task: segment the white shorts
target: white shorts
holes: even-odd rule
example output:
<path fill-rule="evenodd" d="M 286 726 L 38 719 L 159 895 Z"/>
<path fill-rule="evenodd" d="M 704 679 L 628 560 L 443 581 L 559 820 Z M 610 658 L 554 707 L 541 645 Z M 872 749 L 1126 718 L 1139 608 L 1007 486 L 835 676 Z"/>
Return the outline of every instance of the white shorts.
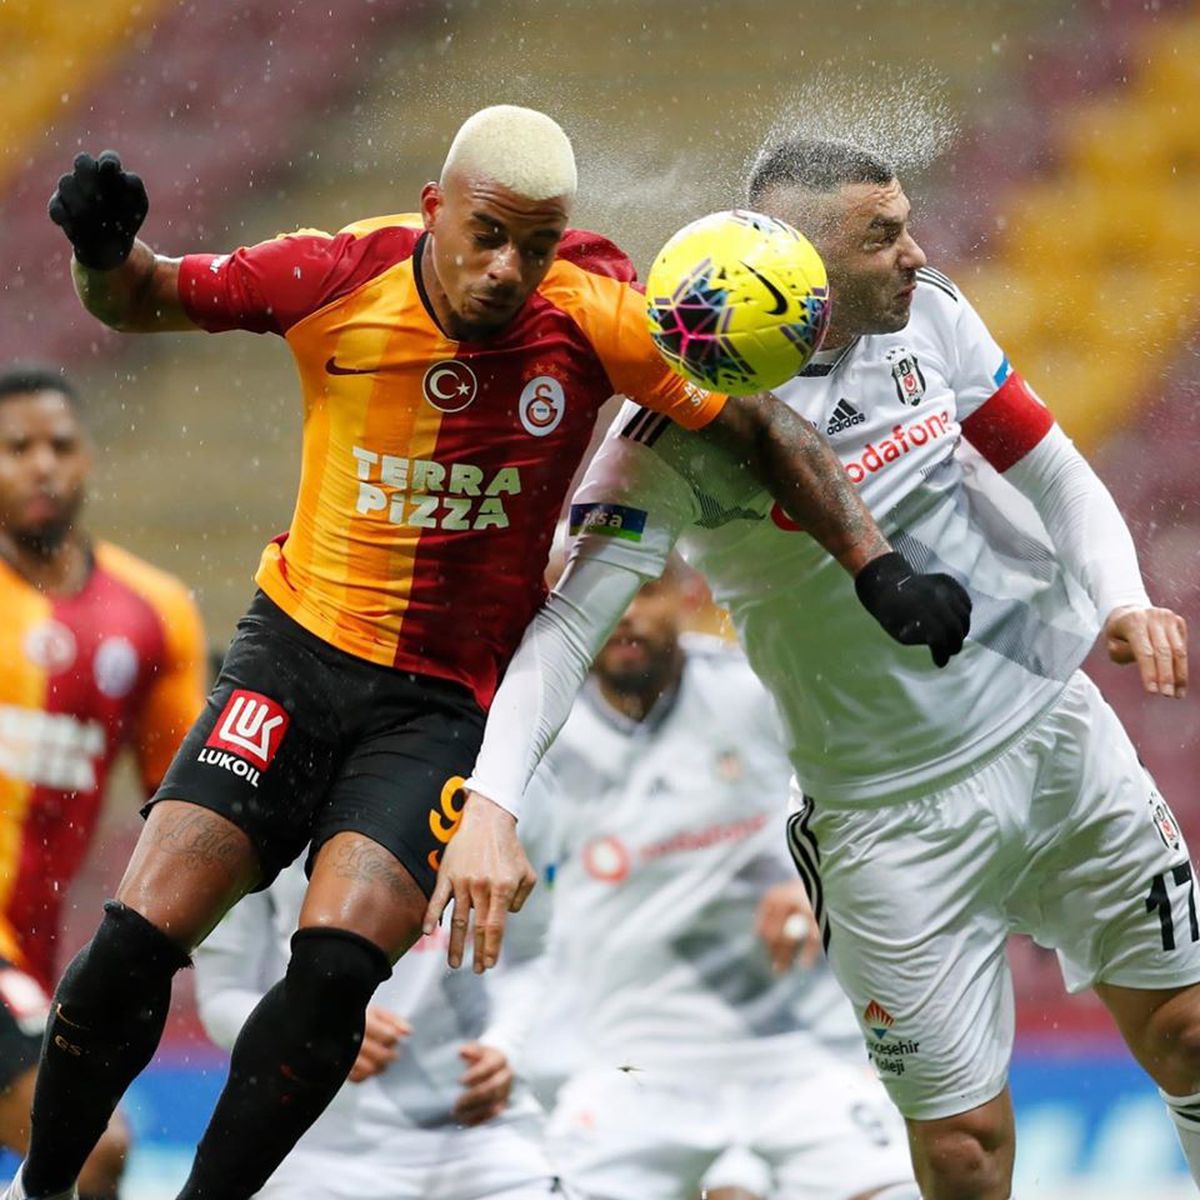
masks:
<path fill-rule="evenodd" d="M 1004 751 L 966 779 L 931 794 L 873 808 L 847 808 L 808 798 L 788 822 L 789 844 L 824 929 L 831 966 L 855 1010 L 872 1060 L 901 1113 L 926 1121 L 969 1110 L 997 1096 L 1005 1087 L 1013 1037 L 1014 1005 L 1005 945 L 1009 931 L 1023 932 L 1057 952 L 1066 986 L 1075 992 L 1098 982 L 1145 989 L 1182 987 L 1200 980 L 1200 928 L 1189 854 L 1178 825 L 1112 710 L 1086 675 L 1076 673 L 1055 705 Z"/>
<path fill-rule="evenodd" d="M 702 1187 L 739 1187 L 774 1200 L 843 1200 L 912 1178 L 904 1126 L 867 1068 L 833 1064 L 815 1072 L 748 1076 L 660 1073 L 653 1070 L 621 1071 L 603 1067 L 578 1074 L 563 1089 L 547 1135 L 551 1159 L 567 1186 L 587 1200 L 670 1200 L 699 1195 Z"/>
<path fill-rule="evenodd" d="M 337 1152 L 300 1143 L 257 1195 L 256 1200 L 556 1200 L 566 1197 L 553 1174 L 542 1143 L 542 1120 L 495 1122 L 476 1127 L 452 1127 L 434 1130 L 399 1130 L 383 1144 L 373 1144 Z"/>

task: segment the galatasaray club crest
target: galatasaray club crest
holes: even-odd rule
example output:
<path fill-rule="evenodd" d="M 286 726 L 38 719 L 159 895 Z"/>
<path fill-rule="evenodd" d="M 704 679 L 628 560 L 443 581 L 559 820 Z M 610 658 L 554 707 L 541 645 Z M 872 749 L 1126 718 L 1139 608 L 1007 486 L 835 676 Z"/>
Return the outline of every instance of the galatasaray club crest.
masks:
<path fill-rule="evenodd" d="M 905 347 L 897 347 L 887 352 L 886 358 L 891 367 L 891 371 L 900 402 L 914 407 L 919 404 L 924 395 L 926 384 L 916 356 L 912 351 Z"/>
<path fill-rule="evenodd" d="M 564 415 L 566 400 L 563 387 L 559 379 L 543 374 L 528 381 L 520 394 L 518 405 L 519 418 L 526 432 L 536 437 L 543 437 L 553 432 L 559 425 Z"/>

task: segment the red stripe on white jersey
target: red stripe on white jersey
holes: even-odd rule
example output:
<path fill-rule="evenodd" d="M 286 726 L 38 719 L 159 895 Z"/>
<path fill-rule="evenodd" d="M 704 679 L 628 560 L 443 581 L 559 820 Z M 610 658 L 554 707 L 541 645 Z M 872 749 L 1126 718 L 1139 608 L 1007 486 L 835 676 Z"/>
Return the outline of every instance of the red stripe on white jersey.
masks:
<path fill-rule="evenodd" d="M 963 434 L 997 471 L 1002 473 L 1018 462 L 1039 443 L 1054 425 L 1054 418 L 1019 375 L 1013 371 L 993 395 L 962 423 Z"/>

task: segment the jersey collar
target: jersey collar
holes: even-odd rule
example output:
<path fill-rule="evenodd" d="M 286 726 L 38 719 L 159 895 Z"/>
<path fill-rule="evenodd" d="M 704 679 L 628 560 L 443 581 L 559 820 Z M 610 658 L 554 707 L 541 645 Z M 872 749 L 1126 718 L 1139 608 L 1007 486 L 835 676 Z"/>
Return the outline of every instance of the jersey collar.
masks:
<path fill-rule="evenodd" d="M 822 350 L 814 354 L 808 365 L 798 373 L 798 377 L 823 377 L 832 374 L 841 364 L 857 345 L 860 339 L 856 337 L 844 346 L 827 351 Z"/>

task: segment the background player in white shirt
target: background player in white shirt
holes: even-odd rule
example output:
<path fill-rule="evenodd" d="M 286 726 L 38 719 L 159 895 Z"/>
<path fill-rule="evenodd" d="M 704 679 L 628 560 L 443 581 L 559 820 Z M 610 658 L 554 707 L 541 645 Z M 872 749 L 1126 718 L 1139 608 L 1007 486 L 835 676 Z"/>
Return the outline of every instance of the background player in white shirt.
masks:
<path fill-rule="evenodd" d="M 1099 628 L 1115 661 L 1136 663 L 1147 691 L 1181 696 L 1188 680 L 1183 619 L 1149 603 L 1130 536 L 1108 492 L 1010 364 L 962 293 L 927 263 L 908 228 L 909 203 L 889 166 L 844 144 L 793 141 L 764 157 L 753 174 L 750 203 L 801 227 L 825 258 L 836 303 L 824 352 L 779 395 L 826 433 L 890 541 L 922 569 L 948 572 L 966 584 L 974 605 L 966 648 L 940 673 L 924 651 L 891 644 L 865 622 L 831 562 L 736 465 L 703 451 L 689 452 L 649 412 L 625 412 L 594 462 L 571 511 L 581 538 L 558 593 L 533 625 L 497 702 L 472 787 L 503 804 L 517 804 L 527 773 L 567 710 L 570 690 L 642 577 L 656 574 L 675 539 L 731 612 L 752 665 L 781 704 L 800 790 L 789 839 L 823 925 L 832 966 L 856 1010 L 872 1059 L 909 1124 L 919 1181 L 931 1200 L 999 1200 L 1010 1195 L 1014 1134 L 1007 1080 L 1014 1006 L 1003 944 L 1014 928 L 1057 950 L 1069 988 L 1095 987 L 1137 1058 L 1162 1089 L 1195 1178 L 1200 1179 L 1200 940 L 1191 863 L 1177 824 L 1111 710 L 1079 668 Z M 632 533 L 605 537 L 617 523 Z"/>
<path fill-rule="evenodd" d="M 537 957 L 545 930 L 545 902 L 532 901 L 511 932 L 518 945 L 509 947 L 504 971 L 489 977 L 446 970 L 444 932 L 418 942 L 376 994 L 368 1013 L 364 1043 L 347 1083 L 259 1193 L 260 1200 L 539 1200 L 563 1194 L 543 1150 L 544 1115 L 510 1065 L 525 1031 L 531 998 L 541 987 Z M 229 1049 L 260 998 L 284 973 L 307 882 L 301 864 L 292 864 L 268 890 L 245 896 L 195 953 L 200 1016 L 213 1041 Z M 503 1017 L 491 993 L 503 999 Z"/>
<path fill-rule="evenodd" d="M 868 1066 L 849 1006 L 824 962 L 807 969 L 777 969 L 759 928 L 775 923 L 797 887 L 783 837 L 790 769 L 775 705 L 738 650 L 716 638 L 681 634 L 687 596 L 704 588 L 682 564 L 671 564 L 661 579 L 645 584 L 596 660 L 595 669 L 547 758 L 556 789 L 539 803 L 554 810 L 558 849 L 553 887 L 555 940 L 544 1011 L 556 1011 L 556 987 L 566 987 L 584 1060 L 560 1094 L 550 1127 L 550 1155 L 568 1183 L 592 1200 L 672 1200 L 697 1197 L 710 1169 L 730 1149 L 753 1156 L 755 1176 L 738 1175 L 727 1160 L 709 1183 L 739 1183 L 773 1200 L 916 1200 L 904 1129 Z M 791 965 L 777 932 L 773 938 L 777 966 Z"/>

